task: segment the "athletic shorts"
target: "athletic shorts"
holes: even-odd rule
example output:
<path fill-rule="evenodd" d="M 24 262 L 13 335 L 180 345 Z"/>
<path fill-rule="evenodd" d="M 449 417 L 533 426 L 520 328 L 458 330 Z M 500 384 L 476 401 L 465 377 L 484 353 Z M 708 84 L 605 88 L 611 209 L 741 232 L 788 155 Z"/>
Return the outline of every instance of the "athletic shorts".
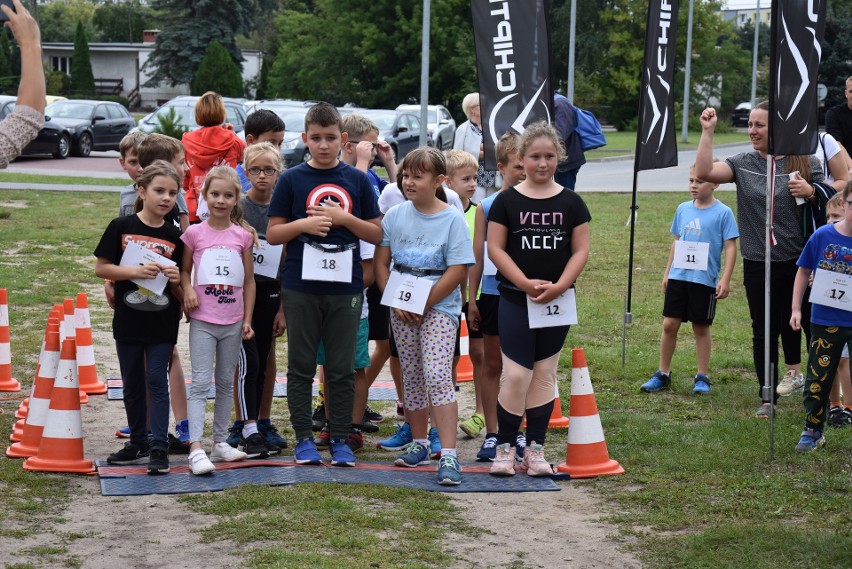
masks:
<path fill-rule="evenodd" d="M 370 364 L 368 331 L 369 329 L 368 318 L 362 318 L 359 323 L 356 340 L 355 366 L 355 370 L 368 368 Z M 324 346 L 322 340 L 320 340 L 317 352 L 317 357 L 316 361 L 317 365 L 325 365 L 325 359 Z"/>
<path fill-rule="evenodd" d="M 367 288 L 366 298 L 369 310 L 368 314 L 369 326 L 369 340 L 380 341 L 389 339 L 390 334 L 389 307 L 380 304 L 382 294 L 375 283 Z"/>
<path fill-rule="evenodd" d="M 477 301 L 477 305 L 480 313 L 480 333 L 484 335 L 495 336 L 499 336 L 499 330 L 498 326 L 499 320 L 498 312 L 500 295 L 482 294 Z"/>
<path fill-rule="evenodd" d="M 470 320 L 468 317 L 468 309 L 469 303 L 465 302 L 462 309 L 464 314 L 467 321 L 468 334 L 470 339 L 482 339 L 482 332 L 479 330 L 474 330 L 470 325 Z"/>
<path fill-rule="evenodd" d="M 664 300 L 663 315 L 670 318 L 676 318 L 686 322 L 710 325 L 714 321 L 716 305 L 716 292 L 714 288 L 701 284 L 671 279 L 668 282 Z"/>

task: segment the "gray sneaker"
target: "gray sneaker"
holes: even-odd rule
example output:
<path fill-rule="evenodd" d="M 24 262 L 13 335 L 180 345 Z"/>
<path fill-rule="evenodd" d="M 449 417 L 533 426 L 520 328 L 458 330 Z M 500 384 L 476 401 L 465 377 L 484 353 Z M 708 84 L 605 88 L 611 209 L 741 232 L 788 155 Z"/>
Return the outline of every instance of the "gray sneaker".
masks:
<path fill-rule="evenodd" d="M 801 389 L 804 384 L 804 378 L 802 374 L 792 370 L 788 370 L 783 377 L 777 386 L 776 391 L 779 396 L 788 396 Z"/>
<path fill-rule="evenodd" d="M 757 418 L 768 419 L 772 410 L 775 409 L 777 412 L 777 407 L 768 402 L 763 402 L 760 406 L 756 412 L 754 416 Z"/>

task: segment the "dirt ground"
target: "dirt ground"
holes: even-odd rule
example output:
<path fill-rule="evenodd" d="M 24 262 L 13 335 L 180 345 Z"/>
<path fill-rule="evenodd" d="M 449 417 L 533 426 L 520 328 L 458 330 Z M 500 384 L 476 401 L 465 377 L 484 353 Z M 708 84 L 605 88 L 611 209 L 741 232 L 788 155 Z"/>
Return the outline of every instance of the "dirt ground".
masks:
<path fill-rule="evenodd" d="M 164 554 L 169 567 L 194 567 L 204 565 L 206 569 L 241 567 L 241 558 L 222 554 L 228 548 L 216 547 L 216 555 L 210 555 L 211 546 L 200 542 L 198 535 L 190 530 L 213 523 L 213 518 L 193 512 L 174 496 L 102 497 L 97 476 L 73 476 L 73 498 L 66 509 L 53 513 L 62 520 L 50 533 L 34 534 L 24 539 L 0 539 L 0 559 L 4 565 L 30 563 L 37 567 L 59 566 L 58 558 L 45 556 L 42 548 L 56 545 L 57 535 L 74 535 L 73 539 L 63 539 L 70 565 L 90 569 L 140 569 L 164 567 Z M 615 527 L 600 521 L 606 507 L 604 500 L 587 484 L 580 481 L 559 482 L 562 491 L 541 493 L 453 494 L 451 499 L 464 510 L 460 524 L 482 528 L 486 532 L 478 540 L 451 534 L 443 547 L 460 559 L 454 567 L 577 568 L 618 567 L 632 569 L 641 567 L 639 561 L 620 547 L 624 544 Z M 121 443 L 112 435 L 117 426 L 127 424 L 121 402 L 107 400 L 106 396 L 94 396 L 82 410 L 86 457 L 102 460 Z M 96 357 L 102 377 L 118 376 L 118 367 L 108 327 L 101 325 L 108 316 L 102 302 L 89 301 L 92 306 Z M 460 457 L 474 457 L 482 438 L 471 440 L 459 436 Z M 461 390 L 461 415 L 468 415 L 473 409 L 472 385 Z M 564 458 L 564 437 L 556 434 L 553 438 L 552 461 Z M 181 325 L 182 357 L 188 369 L 187 326 Z M 98 290 L 90 291 L 90 298 L 99 300 Z"/>

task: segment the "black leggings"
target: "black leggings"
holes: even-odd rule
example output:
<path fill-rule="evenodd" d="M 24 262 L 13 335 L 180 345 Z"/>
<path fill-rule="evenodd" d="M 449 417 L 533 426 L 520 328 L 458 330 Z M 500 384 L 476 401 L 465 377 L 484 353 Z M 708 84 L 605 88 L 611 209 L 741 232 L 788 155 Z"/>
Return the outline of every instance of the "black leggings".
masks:
<path fill-rule="evenodd" d="M 260 281 L 256 280 L 256 299 L 253 312 L 252 325 L 255 334 L 251 340 L 243 340 L 238 367 L 238 387 L 237 391 L 239 408 L 243 420 L 257 420 L 266 378 L 265 379 L 266 366 L 273 342 L 273 326 L 275 317 L 280 307 L 280 298 L 281 290 L 279 281 Z"/>

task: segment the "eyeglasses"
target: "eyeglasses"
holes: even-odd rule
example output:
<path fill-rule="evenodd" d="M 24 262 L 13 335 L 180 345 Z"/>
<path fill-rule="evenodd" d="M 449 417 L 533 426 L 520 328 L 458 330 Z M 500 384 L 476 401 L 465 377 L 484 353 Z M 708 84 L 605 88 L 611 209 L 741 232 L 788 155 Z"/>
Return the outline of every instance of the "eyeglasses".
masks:
<path fill-rule="evenodd" d="M 280 170 L 273 168 L 263 168 L 253 167 L 246 170 L 250 175 L 256 176 L 262 173 L 267 176 L 272 176 Z"/>
<path fill-rule="evenodd" d="M 378 143 L 377 143 L 366 141 L 349 140 L 348 142 L 357 146 L 359 144 L 362 142 L 368 142 L 372 145 L 372 149 L 373 151 L 377 151 L 378 145 Z"/>
<path fill-rule="evenodd" d="M 845 202 L 848 207 L 852 208 L 852 201 L 845 201 Z"/>

